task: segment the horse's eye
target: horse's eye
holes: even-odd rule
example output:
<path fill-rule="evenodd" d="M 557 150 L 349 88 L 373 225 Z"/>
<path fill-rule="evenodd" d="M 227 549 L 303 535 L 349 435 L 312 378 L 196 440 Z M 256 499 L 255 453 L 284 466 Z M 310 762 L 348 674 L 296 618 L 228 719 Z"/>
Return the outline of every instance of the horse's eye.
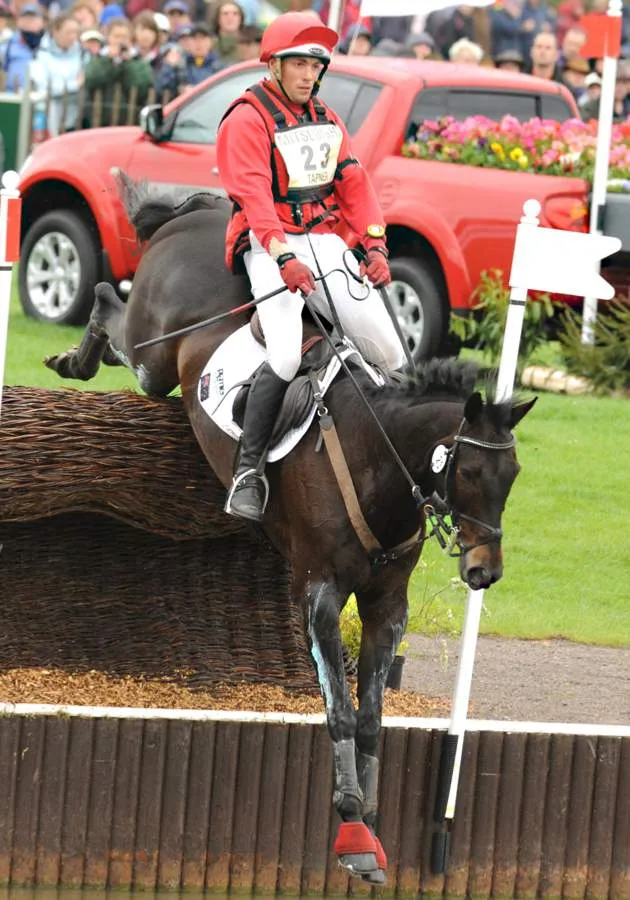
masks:
<path fill-rule="evenodd" d="M 466 482 L 473 483 L 478 482 L 480 478 L 481 474 L 481 467 L 468 467 L 466 468 L 462 467 L 459 471 L 460 475 Z"/>

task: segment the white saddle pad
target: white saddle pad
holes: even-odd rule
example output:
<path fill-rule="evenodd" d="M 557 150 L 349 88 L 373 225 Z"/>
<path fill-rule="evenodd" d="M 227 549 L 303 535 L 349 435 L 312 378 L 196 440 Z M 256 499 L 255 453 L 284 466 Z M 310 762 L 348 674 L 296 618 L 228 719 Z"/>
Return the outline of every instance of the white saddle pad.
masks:
<path fill-rule="evenodd" d="M 265 349 L 256 341 L 248 324 L 243 326 L 227 338 L 215 351 L 202 371 L 198 386 L 198 397 L 203 410 L 221 430 L 238 442 L 243 431 L 232 419 L 233 404 L 242 385 L 266 359 Z M 316 413 L 316 403 L 301 425 L 288 431 L 268 453 L 268 461 L 273 462 L 283 458 L 295 447 L 308 430 Z M 356 348 L 346 339 L 346 347 L 339 352 L 344 361 L 350 358 L 359 362 L 376 385 L 381 387 L 384 382 L 382 375 L 365 362 Z M 342 366 L 337 357 L 333 357 L 318 382 L 321 393 L 325 393 Z"/>

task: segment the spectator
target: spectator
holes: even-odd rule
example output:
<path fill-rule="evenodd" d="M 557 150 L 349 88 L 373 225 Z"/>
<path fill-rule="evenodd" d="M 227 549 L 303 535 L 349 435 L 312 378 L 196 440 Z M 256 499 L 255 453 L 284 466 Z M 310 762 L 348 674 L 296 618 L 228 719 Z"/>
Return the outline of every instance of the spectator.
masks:
<path fill-rule="evenodd" d="M 103 29 L 112 19 L 126 19 L 125 11 L 122 5 L 115 2 L 111 2 L 104 6 L 99 16 L 99 24 Z"/>
<path fill-rule="evenodd" d="M 72 130 L 77 126 L 78 92 L 84 81 L 83 66 L 83 55 L 79 39 L 79 23 L 68 13 L 62 13 L 53 20 L 50 34 L 43 37 L 36 57 L 31 66 L 31 74 L 36 90 L 44 92 L 49 96 L 46 125 L 46 130 L 51 137 L 65 131 Z M 46 101 L 35 109 L 46 112 Z"/>
<path fill-rule="evenodd" d="M 262 30 L 258 26 L 250 25 L 245 25 L 239 33 L 237 40 L 238 59 L 241 62 L 259 59 L 262 37 Z"/>
<path fill-rule="evenodd" d="M 474 41 L 474 23 L 472 15 L 472 7 L 458 6 L 452 10 L 451 14 L 444 23 L 441 29 L 441 50 L 445 58 L 450 58 L 449 52 L 452 45 L 464 37 L 470 41 Z"/>
<path fill-rule="evenodd" d="M 162 46 L 166 44 L 170 38 L 171 30 L 170 24 L 167 16 L 160 12 L 156 12 L 153 14 L 154 20 L 158 30 L 158 37 L 159 45 Z"/>
<path fill-rule="evenodd" d="M 595 72 L 591 72 L 585 79 L 585 90 L 584 92 L 578 101 L 578 106 L 581 107 L 585 106 L 589 101 L 598 100 L 598 102 L 601 95 L 601 77 Z"/>
<path fill-rule="evenodd" d="M 530 53 L 531 61 L 530 74 L 549 80 L 561 81 L 561 76 L 558 67 L 559 50 L 557 40 L 554 34 L 542 32 L 534 38 Z"/>
<path fill-rule="evenodd" d="M 560 53 L 559 64 L 560 68 L 564 68 L 565 64 L 570 60 L 581 58 L 580 52 L 586 41 L 586 34 L 582 28 L 574 27 L 567 30 L 562 41 Z"/>
<path fill-rule="evenodd" d="M 13 30 L 10 26 L 10 22 L 12 18 L 11 10 L 4 0 L 0 0 L 0 45 L 8 41 L 13 34 Z"/>
<path fill-rule="evenodd" d="M 71 7 L 70 12 L 75 19 L 79 24 L 81 31 L 92 30 L 97 29 L 98 23 L 98 16 L 92 6 L 87 3 L 78 3 Z"/>
<path fill-rule="evenodd" d="M 496 54 L 493 59 L 495 67 L 504 71 L 508 71 L 520 73 L 524 72 L 525 66 L 525 61 L 520 51 L 515 49 L 508 49 Z"/>
<path fill-rule="evenodd" d="M 172 97 L 178 94 L 185 93 L 221 68 L 217 55 L 212 51 L 215 41 L 207 24 L 202 21 L 190 26 L 190 52 L 182 52 L 175 48 L 171 48 L 165 56 L 163 63 L 156 76 L 156 90 L 160 96 L 166 92 Z"/>
<path fill-rule="evenodd" d="M 367 26 L 358 23 L 350 28 L 347 33 L 345 38 L 341 41 L 338 48 L 340 53 L 357 56 L 369 55 L 372 50 L 372 35 L 370 30 Z"/>
<path fill-rule="evenodd" d="M 84 64 L 87 64 L 86 60 L 89 61 L 90 57 L 99 55 L 106 42 L 104 35 L 96 29 L 88 29 L 80 33 L 80 41 L 84 57 Z"/>
<path fill-rule="evenodd" d="M 630 114 L 630 59 L 619 59 L 617 69 L 617 76 L 614 91 L 613 122 L 624 121 Z M 581 108 L 582 119 L 586 121 L 599 118 L 600 96 L 587 100 Z"/>
<path fill-rule="evenodd" d="M 370 55 L 382 57 L 393 57 L 397 56 L 403 48 L 403 44 L 400 43 L 389 38 L 384 38 L 375 45 Z"/>
<path fill-rule="evenodd" d="M 132 47 L 132 25 L 126 18 L 111 18 L 105 29 L 106 45 L 98 56 L 92 57 L 85 70 L 85 83 L 89 101 L 88 110 L 91 125 L 126 124 L 129 120 L 134 122 L 140 109 L 146 102 L 148 93 L 153 83 L 153 73 L 150 65 L 138 55 L 137 51 Z M 93 121 L 100 101 L 101 107 L 100 121 Z M 129 105 L 133 94 L 134 104 L 133 110 Z"/>
<path fill-rule="evenodd" d="M 484 56 L 483 49 L 477 44 L 467 38 L 462 38 L 450 46 L 449 55 L 449 61 L 453 63 L 472 65 L 479 65 Z"/>
<path fill-rule="evenodd" d="M 35 4 L 27 4 L 20 9 L 16 19 L 16 29 L 5 44 L 0 48 L 0 66 L 6 74 L 6 91 L 18 93 L 26 83 L 29 65 L 34 60 L 44 33 L 44 17 L 42 9 Z"/>
<path fill-rule="evenodd" d="M 556 35 L 561 46 L 568 30 L 573 28 L 579 24 L 580 18 L 584 15 L 585 11 L 584 3 L 580 0 L 562 0 L 557 7 L 557 14 Z"/>
<path fill-rule="evenodd" d="M 523 51 L 523 35 L 521 27 L 521 18 L 522 8 L 520 0 L 503 0 L 502 4 L 494 6 L 490 11 L 491 37 L 492 54 L 495 56 L 506 51 L 517 51 L 525 58 Z"/>
<path fill-rule="evenodd" d="M 136 15 L 133 21 L 133 43 L 140 57 L 145 60 L 154 68 L 158 62 L 160 47 L 160 41 L 159 30 L 155 21 L 154 13 L 148 10 L 144 10 Z"/>
<path fill-rule="evenodd" d="M 189 5 L 183 0 L 167 0 L 163 8 L 163 12 L 167 17 L 170 24 L 172 34 L 179 28 L 183 26 L 192 24 Z"/>
<path fill-rule="evenodd" d="M 415 58 L 421 60 L 436 57 L 436 47 L 435 42 L 428 32 L 421 32 L 417 34 L 413 34 L 408 38 L 406 46 L 412 50 Z"/>
<path fill-rule="evenodd" d="M 585 80 L 590 71 L 589 64 L 587 60 L 580 57 L 574 57 L 566 62 L 562 68 L 562 82 L 571 92 L 577 102 L 585 91 Z"/>
<path fill-rule="evenodd" d="M 550 10 L 544 0 L 525 0 L 521 16 L 522 44 L 521 49 L 525 58 L 529 56 L 536 36 L 543 33 L 552 34 L 555 38 L 556 24 L 556 16 L 554 11 Z"/>
<path fill-rule="evenodd" d="M 238 62 L 237 40 L 244 23 L 244 15 L 240 6 L 233 0 L 222 0 L 215 9 L 211 24 L 211 31 L 216 36 L 214 51 L 222 68 Z"/>
<path fill-rule="evenodd" d="M 372 17 L 371 24 L 373 43 L 375 46 L 385 39 L 394 41 L 400 45 L 404 45 L 410 33 L 411 27 L 414 16 L 392 16 L 390 17 Z"/>
<path fill-rule="evenodd" d="M 168 45 L 169 49 L 173 47 L 182 54 L 192 53 L 193 41 L 192 43 L 191 31 L 193 26 L 192 23 L 180 26 L 177 28 L 173 36 L 175 40 L 174 44 L 170 41 Z M 184 57 L 177 56 L 178 60 Z"/>

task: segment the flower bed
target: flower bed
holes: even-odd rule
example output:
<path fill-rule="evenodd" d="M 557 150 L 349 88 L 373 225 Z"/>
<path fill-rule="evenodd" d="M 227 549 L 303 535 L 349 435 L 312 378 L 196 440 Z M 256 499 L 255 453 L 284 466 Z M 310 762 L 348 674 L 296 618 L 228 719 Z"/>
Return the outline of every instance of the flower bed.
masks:
<path fill-rule="evenodd" d="M 498 123 L 478 115 L 459 122 L 450 117 L 423 122 L 415 138 L 404 143 L 402 151 L 406 157 L 552 175 L 573 176 L 592 181 L 596 146 L 597 121 L 584 122 L 580 119 L 572 119 L 562 123 L 535 118 L 523 123 L 512 116 L 506 116 Z M 630 117 L 626 122 L 614 125 L 612 132 L 609 175 L 612 190 L 630 191 Z"/>

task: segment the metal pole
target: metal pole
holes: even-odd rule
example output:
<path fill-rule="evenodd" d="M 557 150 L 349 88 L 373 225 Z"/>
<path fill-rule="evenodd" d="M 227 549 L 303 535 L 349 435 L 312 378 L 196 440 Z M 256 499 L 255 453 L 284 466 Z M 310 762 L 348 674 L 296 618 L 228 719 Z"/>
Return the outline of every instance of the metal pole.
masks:
<path fill-rule="evenodd" d="M 603 214 L 605 210 L 614 105 L 614 98 L 617 68 L 617 60 L 615 56 L 606 55 L 603 62 L 602 85 L 600 100 L 596 152 L 590 214 L 589 233 L 593 235 L 603 235 Z M 582 343 L 590 344 L 594 343 L 594 328 L 597 316 L 598 302 L 596 297 L 588 296 L 583 299 Z M 609 0 L 607 16 L 620 19 L 622 13 L 622 0 Z"/>

